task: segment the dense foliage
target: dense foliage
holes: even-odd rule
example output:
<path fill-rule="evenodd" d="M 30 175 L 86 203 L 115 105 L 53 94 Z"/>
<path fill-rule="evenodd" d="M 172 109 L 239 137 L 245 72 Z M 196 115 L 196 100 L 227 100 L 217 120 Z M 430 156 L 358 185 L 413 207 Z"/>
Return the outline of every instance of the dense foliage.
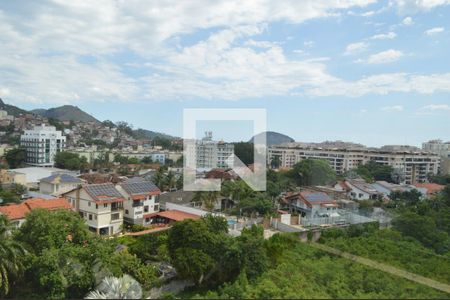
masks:
<path fill-rule="evenodd" d="M 59 168 L 67 169 L 72 170 L 83 170 L 87 168 L 87 161 L 85 157 L 81 157 L 77 154 L 63 151 L 64 152 L 58 152 L 55 156 L 54 161 L 55 159 L 55 166 Z"/>
<path fill-rule="evenodd" d="M 232 298 L 262 299 L 271 298 L 365 298 L 445 298 L 450 295 L 435 290 L 380 271 L 371 269 L 343 258 L 335 257 L 285 236 L 275 235 L 265 243 L 274 243 L 276 251 L 265 251 L 277 254 L 276 263 L 269 269 L 253 280 L 246 278 L 245 274 L 241 274 L 234 282 L 222 285 L 220 288 L 199 294 L 198 290 L 186 291 L 182 296 L 186 297 L 214 299 L 219 298 L 227 299 Z M 267 245 L 265 249 L 271 249 Z"/>
<path fill-rule="evenodd" d="M 246 165 L 253 164 L 254 160 L 254 147 L 253 143 L 243 142 L 236 142 L 238 143 L 234 143 L 234 152 L 237 157 Z"/>
<path fill-rule="evenodd" d="M 127 274 L 137 279 L 145 290 L 148 290 L 158 282 L 155 268 L 142 262 L 139 258 L 132 254 L 126 249 L 122 249 L 115 240 L 103 239 L 90 232 L 84 222 L 77 214 L 70 211 L 58 211 L 52 212 L 36 209 L 27 215 L 25 224 L 12 236 L 13 240 L 21 244 L 28 253 L 18 260 L 23 264 L 23 276 L 19 277 L 11 287 L 10 296 L 22 298 L 46 298 L 50 299 L 71 298 L 82 298 L 91 290 L 106 276 L 114 276 L 119 277 Z"/>
<path fill-rule="evenodd" d="M 289 172 L 289 176 L 294 180 L 297 185 L 301 186 L 324 185 L 328 184 L 332 182 L 336 179 L 336 174 L 329 164 L 326 160 L 309 158 L 301 161 L 293 166 L 293 167 Z"/>
<path fill-rule="evenodd" d="M 366 230 L 358 231 L 358 229 L 349 230 L 336 229 L 325 231 L 322 235 L 321 242 L 338 249 L 394 266 L 427 277 L 446 283 L 450 283 L 450 261 L 448 257 L 436 254 L 433 250 L 426 248 L 414 239 L 402 236 L 398 231 L 389 229 L 370 231 Z"/>
<path fill-rule="evenodd" d="M 380 164 L 370 160 L 367 164 L 361 165 L 356 169 L 356 173 L 367 181 L 369 182 L 376 181 L 382 181 L 393 182 L 394 180 L 393 178 L 394 170 L 391 166 L 387 165 Z"/>
<path fill-rule="evenodd" d="M 26 158 L 26 150 L 22 148 L 16 148 L 10 150 L 5 154 L 5 158 L 8 164 L 9 168 L 14 169 L 19 167 L 22 165 Z"/>
<path fill-rule="evenodd" d="M 182 222 L 176 223 L 170 231 L 168 237 L 168 251 L 171 261 L 182 278 L 190 279 L 198 285 L 215 285 L 234 280 L 239 274 L 243 273 L 251 279 L 262 273 L 267 267 L 268 261 L 264 248 L 264 242 L 262 230 L 255 226 L 242 232 L 242 235 L 237 238 L 233 238 L 227 234 L 227 223 L 224 218 L 218 217 L 207 216 L 198 221 L 188 220 Z"/>

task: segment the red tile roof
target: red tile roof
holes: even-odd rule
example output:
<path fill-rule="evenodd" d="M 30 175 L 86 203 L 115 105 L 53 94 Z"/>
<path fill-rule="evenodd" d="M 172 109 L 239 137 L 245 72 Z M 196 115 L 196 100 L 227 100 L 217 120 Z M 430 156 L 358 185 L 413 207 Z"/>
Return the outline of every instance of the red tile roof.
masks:
<path fill-rule="evenodd" d="M 22 203 L 18 204 L 13 204 L 4 206 L 0 206 L 0 213 L 5 215 L 11 220 L 24 219 L 27 213 L 34 209 L 40 208 L 49 210 L 66 209 L 71 209 L 72 207 L 65 198 L 51 199 L 32 198 L 27 200 Z"/>
<path fill-rule="evenodd" d="M 427 194 L 430 195 L 441 191 L 446 187 L 443 185 L 441 185 L 433 183 L 418 183 L 414 185 L 418 188 L 423 188 L 427 189 Z"/>

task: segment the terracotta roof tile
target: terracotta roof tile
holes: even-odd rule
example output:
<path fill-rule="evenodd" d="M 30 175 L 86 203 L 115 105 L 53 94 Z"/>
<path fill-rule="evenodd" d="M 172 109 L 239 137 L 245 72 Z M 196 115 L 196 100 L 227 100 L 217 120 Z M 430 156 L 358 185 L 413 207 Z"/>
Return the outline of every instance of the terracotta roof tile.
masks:
<path fill-rule="evenodd" d="M 18 204 L 13 204 L 4 206 L 0 206 L 0 214 L 4 214 L 11 220 L 24 219 L 27 213 L 34 209 L 40 208 L 50 210 L 65 209 L 69 209 L 73 208 L 65 198 L 49 199 L 36 198 L 32 198 L 27 200 L 22 203 Z"/>

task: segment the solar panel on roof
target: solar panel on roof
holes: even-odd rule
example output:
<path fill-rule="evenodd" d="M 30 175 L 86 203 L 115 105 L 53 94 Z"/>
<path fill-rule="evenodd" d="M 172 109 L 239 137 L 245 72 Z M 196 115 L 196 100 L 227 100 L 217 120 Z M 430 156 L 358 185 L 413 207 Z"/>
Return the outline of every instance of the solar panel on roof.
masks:
<path fill-rule="evenodd" d="M 327 194 L 323 193 L 311 193 L 309 194 L 304 194 L 302 195 L 307 201 L 312 202 L 330 201 L 331 199 Z"/>
<path fill-rule="evenodd" d="M 143 182 L 134 182 L 130 183 L 126 182 L 121 185 L 128 193 L 135 194 L 142 194 L 147 193 L 158 190 L 158 187 L 153 183 L 149 181 L 145 181 Z"/>
<path fill-rule="evenodd" d="M 122 196 L 115 188 L 113 184 L 99 184 L 95 185 L 88 185 L 85 187 L 89 194 L 90 194 L 95 197 L 102 195 L 104 195 L 112 197 L 117 197 L 122 198 Z"/>

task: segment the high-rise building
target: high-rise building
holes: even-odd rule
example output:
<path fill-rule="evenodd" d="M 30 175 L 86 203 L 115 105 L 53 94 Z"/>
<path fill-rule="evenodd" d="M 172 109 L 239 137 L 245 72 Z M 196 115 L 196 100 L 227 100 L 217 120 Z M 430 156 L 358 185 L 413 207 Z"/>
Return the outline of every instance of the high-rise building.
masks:
<path fill-rule="evenodd" d="M 212 132 L 205 132 L 205 136 L 201 140 L 197 141 L 195 145 L 196 149 L 196 164 L 197 168 L 204 168 L 208 169 L 213 168 L 225 168 L 230 167 L 226 162 L 229 156 L 234 154 L 234 145 L 230 143 L 226 143 L 222 141 L 212 141 Z"/>
<path fill-rule="evenodd" d="M 66 138 L 61 131 L 57 131 L 54 126 L 48 126 L 44 125 L 35 126 L 32 130 L 25 130 L 20 139 L 21 148 L 22 147 L 26 149 L 26 158 L 25 162 L 30 165 L 48 167 L 54 166 L 54 156 L 65 148 Z"/>
<path fill-rule="evenodd" d="M 342 174 L 359 166 L 371 161 L 386 165 L 392 166 L 399 178 L 400 183 L 410 184 L 426 182 L 429 174 L 438 174 L 440 159 L 439 155 L 433 153 L 420 151 L 404 151 L 369 148 L 324 148 L 295 143 L 290 144 L 280 145 L 270 147 L 268 151 L 268 164 L 273 167 L 291 168 L 296 163 L 308 158 L 317 158 L 327 160 L 331 167 L 338 174 Z"/>

